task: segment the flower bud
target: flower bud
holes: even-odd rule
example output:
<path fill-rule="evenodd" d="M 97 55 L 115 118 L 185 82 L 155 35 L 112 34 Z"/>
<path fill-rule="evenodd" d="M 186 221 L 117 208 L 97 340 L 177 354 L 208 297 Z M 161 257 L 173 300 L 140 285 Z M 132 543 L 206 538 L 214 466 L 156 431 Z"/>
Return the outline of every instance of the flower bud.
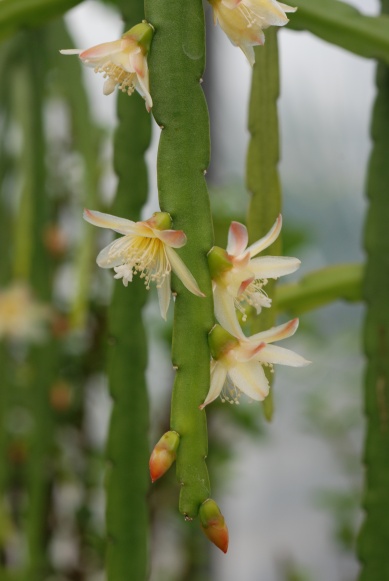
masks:
<path fill-rule="evenodd" d="M 175 460 L 176 458 L 176 454 L 180 441 L 180 437 L 178 433 L 174 431 L 167 431 L 160 439 L 154 448 L 150 458 L 149 465 L 151 480 L 154 482 L 166 473 Z"/>
<path fill-rule="evenodd" d="M 209 252 L 207 256 L 210 273 L 212 279 L 214 280 L 218 279 L 221 275 L 232 268 L 233 264 L 229 258 L 227 251 L 215 245 Z"/>
<path fill-rule="evenodd" d="M 208 338 L 208 342 L 213 359 L 217 360 L 221 357 L 228 351 L 234 348 L 239 344 L 239 340 L 231 334 L 218 324 L 215 324 L 209 333 Z"/>
<path fill-rule="evenodd" d="M 210 541 L 225 553 L 227 552 L 229 539 L 228 529 L 223 516 L 219 508 L 214 500 L 208 499 L 200 506 L 199 513 L 201 524 L 201 528 Z"/>

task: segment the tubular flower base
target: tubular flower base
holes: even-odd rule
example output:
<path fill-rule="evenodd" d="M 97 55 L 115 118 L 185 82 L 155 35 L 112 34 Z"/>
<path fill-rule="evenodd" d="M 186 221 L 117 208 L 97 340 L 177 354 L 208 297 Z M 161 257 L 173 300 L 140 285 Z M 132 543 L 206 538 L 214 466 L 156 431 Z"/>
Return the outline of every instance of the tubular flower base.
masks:
<path fill-rule="evenodd" d="M 154 482 L 165 474 L 169 469 L 175 460 L 176 458 L 176 454 L 180 441 L 180 437 L 178 433 L 174 431 L 167 431 L 160 439 L 154 448 L 150 458 L 149 466 L 151 479 Z"/>
<path fill-rule="evenodd" d="M 169 214 L 164 212 L 154 213 L 152 217 L 146 221 L 136 222 L 95 211 L 84 209 L 84 219 L 95 226 L 111 229 L 124 237 L 115 240 L 101 251 L 96 260 L 97 264 L 103 268 L 114 268 L 116 279 L 122 279 L 125 286 L 132 280 L 134 274 L 140 273 L 140 277 L 145 279 L 146 288 L 149 289 L 150 283 L 155 281 L 157 288 L 161 315 L 165 320 L 170 302 L 171 292 L 171 270 L 177 275 L 188 290 L 199 297 L 204 297 L 193 276 L 173 248 L 179 248 L 185 245 L 187 240 L 183 231 L 176 231 L 171 229 L 171 219 Z"/>
<path fill-rule="evenodd" d="M 106 79 L 103 90 L 105 95 L 111 94 L 116 86 L 130 96 L 136 89 L 146 101 L 146 107 L 149 112 L 153 104 L 149 88 L 149 76 L 147 58 L 154 30 L 150 24 L 144 22 L 135 26 L 125 33 L 119 40 L 100 44 L 86 50 L 78 49 L 72 49 L 60 50 L 62 54 L 69 55 L 78 54 L 80 59 L 86 66 L 93 67 L 96 73 L 102 73 Z"/>
<path fill-rule="evenodd" d="M 220 396 L 222 401 L 238 404 L 242 391 L 251 399 L 261 401 L 269 394 L 269 384 L 262 366 L 273 368 L 273 363 L 295 367 L 304 366 L 311 363 L 291 350 L 272 345 L 273 342 L 292 336 L 298 328 L 299 319 L 293 319 L 287 323 L 256 334 L 248 338 L 243 335 L 235 315 L 235 335 L 231 334 L 219 325 L 215 325 L 209 335 L 209 342 L 212 356 L 211 367 L 211 383 L 209 391 L 204 403 L 200 406 L 200 410 Z"/>
<path fill-rule="evenodd" d="M 269 278 L 275 279 L 281 276 L 289 274 L 297 270 L 301 263 L 297 258 L 273 256 L 254 257 L 262 251 L 267 248 L 276 240 L 280 233 L 282 225 L 282 218 L 280 214 L 273 227 L 264 237 L 248 247 L 248 233 L 246 227 L 238 222 L 232 222 L 229 230 L 227 250 L 216 247 L 212 248 L 208 255 L 208 260 L 214 285 L 214 295 L 215 315 L 220 324 L 230 332 L 234 334 L 234 329 L 229 326 L 230 320 L 234 318 L 233 312 L 236 308 L 243 313 L 245 319 L 244 303 L 254 307 L 258 315 L 263 307 L 271 307 L 271 301 L 267 296 L 263 289 Z"/>
<path fill-rule="evenodd" d="M 213 8 L 215 25 L 218 22 L 233 44 L 241 48 L 248 60 L 251 66 L 255 63 L 255 58 L 253 46 L 258 45 L 263 45 L 265 41 L 263 30 L 271 26 L 285 26 L 289 21 L 285 13 L 291 12 L 295 12 L 297 9 L 273 0 L 209 0 Z"/>
<path fill-rule="evenodd" d="M 229 536 L 228 529 L 223 516 L 219 508 L 214 500 L 208 499 L 200 506 L 199 513 L 201 524 L 201 528 L 209 540 L 225 553 L 227 553 L 229 541 Z"/>
<path fill-rule="evenodd" d="M 0 339 L 4 339 L 39 342 L 46 337 L 45 327 L 52 315 L 50 307 L 34 300 L 30 290 L 27 286 L 21 283 L 16 283 L 6 288 L 0 290 Z"/>

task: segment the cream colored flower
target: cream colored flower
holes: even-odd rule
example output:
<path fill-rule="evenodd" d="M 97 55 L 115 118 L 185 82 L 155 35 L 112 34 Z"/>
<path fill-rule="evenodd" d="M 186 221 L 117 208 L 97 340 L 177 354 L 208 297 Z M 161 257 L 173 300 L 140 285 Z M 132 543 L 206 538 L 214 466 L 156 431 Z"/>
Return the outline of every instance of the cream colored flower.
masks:
<path fill-rule="evenodd" d="M 220 26 L 227 35 L 233 44 L 241 48 L 248 60 L 251 66 L 255 63 L 255 58 L 253 46 L 264 44 L 265 40 L 263 30 L 271 26 L 284 26 L 289 21 L 285 13 L 291 12 L 295 12 L 296 8 L 291 7 L 275 0 L 209 0 L 213 8 L 215 25 L 218 21 Z"/>
<path fill-rule="evenodd" d="M 51 315 L 51 311 L 49 307 L 34 300 L 31 292 L 27 285 L 20 283 L 15 283 L 8 287 L 0 290 L 0 339 L 4 339 L 31 341 L 35 342 L 44 338 L 45 334 L 45 326 L 48 322 Z"/>
<path fill-rule="evenodd" d="M 215 316 L 221 325 L 230 332 L 234 332 L 230 325 L 235 316 L 235 308 L 242 312 L 244 320 L 245 316 L 244 304 L 247 304 L 255 308 L 258 315 L 263 307 L 271 307 L 271 301 L 263 289 L 269 278 L 275 279 L 281 276 L 289 274 L 297 270 L 301 263 L 297 258 L 278 256 L 268 256 L 256 257 L 259 253 L 270 246 L 279 236 L 282 225 L 282 219 L 280 214 L 271 229 L 265 236 L 248 247 L 248 235 L 247 228 L 239 222 L 232 222 L 228 234 L 228 242 L 226 250 L 216 247 L 209 252 L 208 257 L 212 279 L 213 279 Z"/>
<path fill-rule="evenodd" d="M 200 407 L 200 410 L 220 396 L 222 400 L 238 404 L 242 392 L 254 400 L 263 400 L 269 394 L 269 383 L 266 377 L 263 366 L 273 369 L 273 363 L 295 367 L 304 366 L 310 363 L 306 359 L 290 350 L 272 344 L 272 343 L 292 336 L 298 328 L 299 319 L 294 319 L 284 324 L 256 334 L 250 337 L 245 337 L 241 330 L 237 318 L 231 327 L 235 329 L 235 333 L 229 333 L 219 325 L 215 325 L 208 337 L 212 355 L 211 368 L 211 380 L 210 389 L 204 402 Z"/>
<path fill-rule="evenodd" d="M 153 27 L 149 24 L 144 22 L 133 27 L 118 40 L 97 45 L 86 50 L 78 49 L 68 49 L 59 51 L 66 55 L 78 54 L 80 59 L 86 66 L 93 67 L 96 73 L 102 73 L 106 79 L 103 90 L 105 95 L 111 94 L 117 85 L 121 91 L 131 95 L 136 89 L 146 101 L 147 111 L 151 109 L 153 103 L 150 95 L 147 57 L 153 33 Z"/>
<path fill-rule="evenodd" d="M 110 229 L 124 236 L 115 240 L 100 252 L 96 260 L 98 265 L 103 268 L 114 268 L 116 279 L 122 279 L 125 286 L 132 281 L 133 275 L 137 273 L 144 279 L 146 288 L 150 287 L 150 282 L 155 282 L 157 287 L 161 315 L 165 320 L 170 302 L 171 292 L 171 271 L 177 275 L 188 290 L 199 297 L 205 296 L 199 288 L 196 281 L 174 249 L 183 247 L 187 241 L 184 231 L 171 230 L 171 218 L 167 212 L 156 212 L 149 220 L 137 222 L 103 213 L 84 209 L 84 219 L 96 226 Z"/>

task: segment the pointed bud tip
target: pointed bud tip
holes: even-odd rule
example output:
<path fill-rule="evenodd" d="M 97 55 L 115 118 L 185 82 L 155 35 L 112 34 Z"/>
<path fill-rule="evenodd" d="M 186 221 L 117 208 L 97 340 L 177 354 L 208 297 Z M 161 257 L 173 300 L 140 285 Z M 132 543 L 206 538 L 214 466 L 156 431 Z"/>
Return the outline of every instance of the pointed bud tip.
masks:
<path fill-rule="evenodd" d="M 214 500 L 208 498 L 200 507 L 199 514 L 202 530 L 209 540 L 225 553 L 228 551 L 229 539 L 229 535 L 228 528 L 225 522 L 225 520 L 218 506 Z"/>
<path fill-rule="evenodd" d="M 229 544 L 229 534 L 227 525 L 225 523 L 223 517 L 223 523 L 215 522 L 213 525 L 212 523 L 207 527 L 201 526 L 204 533 L 211 542 L 225 554 L 227 553 Z"/>

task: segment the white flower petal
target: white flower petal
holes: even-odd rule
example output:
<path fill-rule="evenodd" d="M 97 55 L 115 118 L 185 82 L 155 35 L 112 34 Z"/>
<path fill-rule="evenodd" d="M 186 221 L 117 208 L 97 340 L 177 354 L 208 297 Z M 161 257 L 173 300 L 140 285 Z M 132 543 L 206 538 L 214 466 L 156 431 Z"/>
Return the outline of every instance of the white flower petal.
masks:
<path fill-rule="evenodd" d="M 265 29 L 271 26 L 284 26 L 288 21 L 284 11 L 279 3 L 275 0 L 242 0 L 253 13 L 261 24 L 261 28 Z"/>
<path fill-rule="evenodd" d="M 103 249 L 98 255 L 96 259 L 97 264 L 102 268 L 111 268 L 116 267 L 122 265 L 125 261 L 125 254 L 128 247 L 131 241 L 128 237 L 122 237 L 115 240 Z"/>
<path fill-rule="evenodd" d="M 165 251 L 167 256 L 169 260 L 173 271 L 178 277 L 182 282 L 187 289 L 195 295 L 201 297 L 205 296 L 199 288 L 195 279 L 180 257 L 178 255 L 175 250 L 165 244 Z"/>
<path fill-rule="evenodd" d="M 171 296 L 171 277 L 170 272 L 164 279 L 160 287 L 157 287 L 158 297 L 160 310 L 162 318 L 165 320 L 167 319 L 167 312 L 169 307 Z"/>
<path fill-rule="evenodd" d="M 265 363 L 279 364 L 284 365 L 295 367 L 307 366 L 310 362 L 298 354 L 288 349 L 273 345 L 267 345 L 262 349 L 261 349 L 255 357 L 259 361 Z"/>
<path fill-rule="evenodd" d="M 121 234 L 137 234 L 136 224 L 133 221 L 108 214 L 100 212 L 87 209 L 84 209 L 84 213 L 83 216 L 86 221 L 98 227 L 111 229 Z"/>
<path fill-rule="evenodd" d="M 242 41 L 239 47 L 240 47 L 247 59 L 251 67 L 253 67 L 255 63 L 255 54 L 253 46 L 250 44 Z M 265 41 L 265 34 L 261 33 L 257 43 L 259 45 L 263 45 Z"/>
<path fill-rule="evenodd" d="M 84 51 L 86 49 L 63 49 L 58 51 L 64 55 L 77 55 Z"/>
<path fill-rule="evenodd" d="M 258 362 L 254 361 L 247 361 L 249 362 L 241 363 L 230 369 L 229 369 L 228 373 L 234 385 L 251 399 L 259 401 L 265 399 L 269 392 L 269 384 L 262 367 Z"/>
<path fill-rule="evenodd" d="M 265 331 L 256 334 L 250 337 L 250 341 L 263 341 L 267 343 L 271 343 L 277 341 L 293 336 L 297 329 L 299 324 L 299 319 L 295 318 L 296 319 L 291 320 L 284 324 L 277 326 L 271 328 Z"/>
<path fill-rule="evenodd" d="M 280 233 L 282 225 L 282 217 L 280 213 L 275 223 L 269 232 L 262 238 L 257 241 L 248 248 L 251 257 L 256 256 L 260 252 L 270 246 L 278 237 Z"/>
<path fill-rule="evenodd" d="M 289 13 L 293 13 L 297 11 L 297 7 L 292 7 L 288 5 L 284 4 L 280 2 L 278 2 L 279 6 L 281 7 L 284 12 Z"/>
<path fill-rule="evenodd" d="M 103 43 L 92 47 L 81 52 L 80 58 L 85 64 L 92 65 L 98 65 L 102 63 L 112 59 L 114 55 L 122 52 L 121 43 L 121 39 L 115 41 Z"/>
<path fill-rule="evenodd" d="M 300 260 L 292 257 L 274 256 L 265 256 L 251 259 L 250 263 L 250 267 L 255 275 L 256 279 L 275 278 L 295 272 L 301 264 Z"/>
<path fill-rule="evenodd" d="M 246 226 L 238 222 L 232 221 L 228 233 L 228 242 L 226 250 L 228 254 L 233 256 L 237 256 L 243 253 L 247 246 L 248 242 L 248 234 Z"/>
<path fill-rule="evenodd" d="M 137 77 L 136 88 L 140 95 L 145 99 L 146 103 L 146 107 L 149 112 L 152 107 L 153 103 L 150 93 L 149 82 L 149 75 L 147 59 L 142 55 L 136 55 L 133 62 Z"/>
<path fill-rule="evenodd" d="M 221 326 L 231 334 L 238 338 L 243 338 L 244 336 L 237 318 L 234 302 L 234 299 L 222 285 L 215 284 L 214 289 L 214 306 L 215 316 Z"/>
<path fill-rule="evenodd" d="M 204 403 L 199 406 L 201 410 L 207 405 L 213 401 L 219 396 L 224 385 L 227 374 L 227 369 L 221 362 L 215 361 L 211 361 L 211 377 L 210 388 L 205 400 Z"/>

